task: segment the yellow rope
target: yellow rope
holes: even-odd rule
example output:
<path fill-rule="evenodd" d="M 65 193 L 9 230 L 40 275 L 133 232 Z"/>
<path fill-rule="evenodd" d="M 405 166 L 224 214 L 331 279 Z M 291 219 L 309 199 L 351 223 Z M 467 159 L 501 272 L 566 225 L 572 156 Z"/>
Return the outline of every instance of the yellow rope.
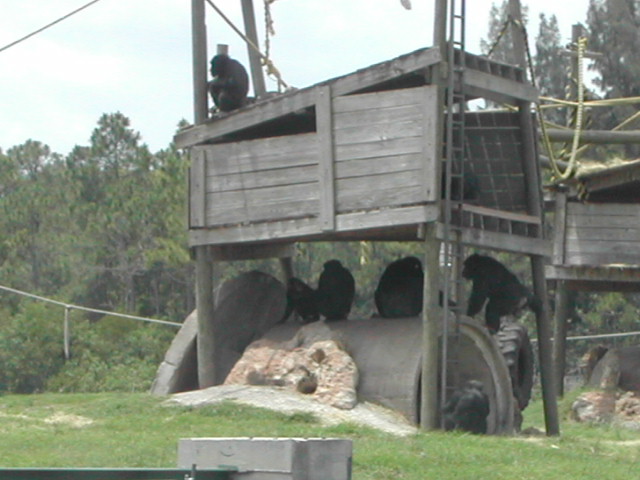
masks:
<path fill-rule="evenodd" d="M 581 37 L 578 41 L 578 76 L 577 80 L 578 90 L 578 95 L 575 128 L 569 164 L 564 172 L 562 172 L 553 153 L 550 141 L 546 132 L 545 121 L 540 121 L 544 143 L 550 159 L 554 176 L 559 180 L 565 180 L 572 176 L 575 172 L 579 150 L 578 148 L 583 124 L 583 116 L 585 103 L 584 98 L 583 71 L 583 59 L 587 41 L 586 37 Z"/>

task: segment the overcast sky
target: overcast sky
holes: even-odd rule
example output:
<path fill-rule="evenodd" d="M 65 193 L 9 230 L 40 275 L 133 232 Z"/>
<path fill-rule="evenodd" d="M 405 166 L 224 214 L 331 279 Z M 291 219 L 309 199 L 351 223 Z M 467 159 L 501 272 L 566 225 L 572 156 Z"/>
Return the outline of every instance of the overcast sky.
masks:
<path fill-rule="evenodd" d="M 4 150 L 33 138 L 47 144 L 56 152 L 66 154 L 76 145 L 88 145 L 91 133 L 102 114 L 119 111 L 131 119 L 133 127 L 154 152 L 168 146 L 180 119 L 192 120 L 190 0 L 101 0 L 80 13 L 17 45 L 0 53 L 0 147 Z M 399 0 L 279 0 L 271 5 L 276 34 L 271 43 L 271 56 L 286 82 L 300 88 L 362 68 L 432 44 L 434 0 L 411 0 L 412 10 L 405 10 Z M 0 0 L 0 48 L 84 5 L 88 0 Z M 529 6 L 529 30 L 532 41 L 537 34 L 539 13 L 557 16 L 564 41 L 569 42 L 572 24 L 585 21 L 588 0 L 565 1 L 537 0 L 522 3 Z M 230 54 L 248 66 L 246 48 L 240 39 L 207 4 L 208 48 L 211 57 L 218 43 L 230 44 Z M 467 50 L 479 54 L 479 42 L 487 33 L 491 0 L 471 0 L 467 2 Z M 214 0 L 215 4 L 242 28 L 240 0 Z M 261 45 L 264 49 L 263 0 L 254 0 Z M 268 89 L 275 90 L 275 83 L 267 81 Z"/>

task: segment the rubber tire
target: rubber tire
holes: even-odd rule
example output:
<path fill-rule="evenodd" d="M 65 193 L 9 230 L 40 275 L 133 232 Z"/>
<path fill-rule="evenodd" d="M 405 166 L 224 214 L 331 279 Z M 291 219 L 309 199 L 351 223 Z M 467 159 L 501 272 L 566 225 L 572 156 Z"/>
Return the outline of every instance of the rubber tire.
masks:
<path fill-rule="evenodd" d="M 510 323 L 504 322 L 496 336 L 499 346 L 508 368 L 511 379 L 513 393 L 520 411 L 524 410 L 528 405 L 531 395 L 534 379 L 534 354 L 527 328 L 523 325 L 515 322 Z"/>

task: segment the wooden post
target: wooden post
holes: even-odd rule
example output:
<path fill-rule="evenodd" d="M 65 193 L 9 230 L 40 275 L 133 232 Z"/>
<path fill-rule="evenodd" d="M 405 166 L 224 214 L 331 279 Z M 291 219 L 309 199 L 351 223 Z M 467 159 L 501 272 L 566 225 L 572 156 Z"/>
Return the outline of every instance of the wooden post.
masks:
<path fill-rule="evenodd" d="M 196 260 L 196 304 L 198 325 L 197 344 L 198 381 L 200 389 L 216 385 L 216 334 L 213 321 L 214 303 L 213 293 L 214 287 L 214 278 L 213 263 L 209 246 L 200 246 L 195 248 Z"/>
<path fill-rule="evenodd" d="M 426 430 L 434 430 L 439 428 L 439 413 L 438 409 L 439 401 L 439 324 L 443 321 L 442 312 L 438 306 L 440 269 L 439 265 L 440 243 L 437 239 L 437 222 L 431 222 L 424 225 L 423 233 L 425 240 L 425 269 L 422 317 L 423 332 L 420 410 L 420 427 Z M 434 16 L 434 48 L 438 48 L 441 53 L 441 58 L 446 59 L 447 0 L 436 0 Z M 438 85 L 436 112 L 443 112 L 446 78 L 446 69 L 443 61 L 433 67 L 431 81 Z M 440 178 L 442 151 L 442 141 L 437 141 L 434 146 L 434 154 L 431 158 L 436 159 L 435 172 L 436 178 Z M 435 139 L 443 139 L 442 120 L 434 124 L 439 131 L 435 133 Z M 440 198 L 439 188 L 440 182 L 436 182 L 437 195 L 436 199 Z M 431 181 L 424 177 L 423 182 Z"/>
<path fill-rule="evenodd" d="M 433 45 L 440 49 L 441 58 L 446 59 L 446 42 L 447 20 L 447 4 L 448 0 L 436 0 L 434 12 L 434 22 Z"/>
<path fill-rule="evenodd" d="M 213 312 L 214 308 L 213 289 L 213 265 L 209 248 L 205 246 L 199 246 L 195 249 L 196 273 L 196 304 L 198 323 L 197 348 L 198 372 L 198 381 L 201 389 L 215 384 L 216 379 L 215 364 L 215 333 L 213 329 Z M 204 122 L 208 116 L 207 81 L 207 60 L 205 13 L 204 0 L 192 0 L 192 47 L 193 69 L 194 109 L 194 120 L 197 125 Z"/>
<path fill-rule="evenodd" d="M 289 279 L 295 276 L 294 272 L 293 263 L 292 257 L 279 257 L 279 263 L 280 263 L 284 286 L 286 287 Z"/>
<path fill-rule="evenodd" d="M 531 255 L 530 259 L 532 270 L 534 293 L 541 300 L 542 308 L 536 315 L 540 367 L 546 429 L 547 435 L 559 435 L 559 422 L 557 409 L 556 386 L 551 339 L 550 310 L 546 290 L 545 266 L 544 257 L 537 255 Z M 543 211 L 542 196 L 540 190 L 541 178 L 537 156 L 531 107 L 529 102 L 518 101 L 520 127 L 522 138 L 522 161 L 525 178 L 528 214 L 540 217 L 543 221 Z M 520 67 L 527 68 L 522 31 L 518 27 L 514 32 L 514 48 Z M 519 0 L 509 0 L 509 13 L 517 22 L 522 20 Z M 545 225 L 541 225 L 537 233 L 539 238 L 543 238 Z"/>
<path fill-rule="evenodd" d="M 569 314 L 570 302 L 569 293 L 565 281 L 557 281 L 555 297 L 554 328 L 553 354 L 555 369 L 556 386 L 558 395 L 562 396 L 564 392 L 564 380 L 566 365 L 566 347 L 567 325 L 567 319 Z"/>
<path fill-rule="evenodd" d="M 207 38 L 205 20 L 205 11 L 204 0 L 192 0 L 192 54 L 193 76 L 194 106 L 194 119 L 196 124 L 201 123 L 207 119 L 208 115 L 207 82 Z"/>
<path fill-rule="evenodd" d="M 266 93 L 265 83 L 261 66 L 261 60 L 260 56 L 251 45 L 247 45 L 250 69 L 254 91 L 254 95 L 258 98 L 262 96 Z M 253 4 L 253 0 L 241 0 L 245 31 L 246 36 L 255 46 L 259 46 Z"/>
<path fill-rule="evenodd" d="M 420 426 L 426 430 L 434 430 L 439 428 L 438 398 L 439 394 L 438 370 L 439 348 L 439 324 L 442 320 L 442 311 L 438 305 L 440 268 L 439 270 L 439 261 L 440 243 L 437 239 L 436 234 L 437 226 L 436 222 L 431 222 L 425 225 L 425 263 L 424 290 L 422 316 L 423 334 L 423 342 L 420 412 Z"/>

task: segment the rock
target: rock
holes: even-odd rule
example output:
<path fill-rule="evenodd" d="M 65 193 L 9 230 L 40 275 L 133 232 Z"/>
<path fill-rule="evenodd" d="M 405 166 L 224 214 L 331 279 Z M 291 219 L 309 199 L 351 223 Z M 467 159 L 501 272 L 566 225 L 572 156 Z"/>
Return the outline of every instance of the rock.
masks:
<path fill-rule="evenodd" d="M 577 398 L 572 405 L 571 410 L 573 419 L 580 422 L 601 423 L 607 423 L 611 422 L 614 416 L 616 404 L 616 397 L 615 393 L 598 391 L 593 391 L 584 393 Z"/>
<path fill-rule="evenodd" d="M 621 426 L 635 430 L 640 430 L 640 392 L 625 392 L 620 397 L 616 404 L 616 408 L 615 412 L 616 416 L 616 423 Z"/>
<path fill-rule="evenodd" d="M 311 396 L 324 403 L 341 409 L 351 409 L 357 404 L 356 388 L 358 381 L 358 371 L 354 361 L 335 338 L 335 334 L 322 322 L 315 322 L 300 329 L 294 338 L 285 342 L 277 342 L 265 339 L 258 340 L 249 345 L 240 359 L 231 370 L 224 383 L 226 385 L 259 385 L 280 386 Z"/>
<path fill-rule="evenodd" d="M 586 365 L 588 371 L 590 361 L 596 360 L 596 363 L 588 378 L 588 385 L 596 387 L 607 388 L 611 388 L 614 381 L 616 387 L 626 391 L 640 391 L 640 346 L 636 345 L 612 349 L 608 349 L 599 348 L 587 354 L 583 359 Z M 601 358 L 597 357 L 601 354 Z"/>

